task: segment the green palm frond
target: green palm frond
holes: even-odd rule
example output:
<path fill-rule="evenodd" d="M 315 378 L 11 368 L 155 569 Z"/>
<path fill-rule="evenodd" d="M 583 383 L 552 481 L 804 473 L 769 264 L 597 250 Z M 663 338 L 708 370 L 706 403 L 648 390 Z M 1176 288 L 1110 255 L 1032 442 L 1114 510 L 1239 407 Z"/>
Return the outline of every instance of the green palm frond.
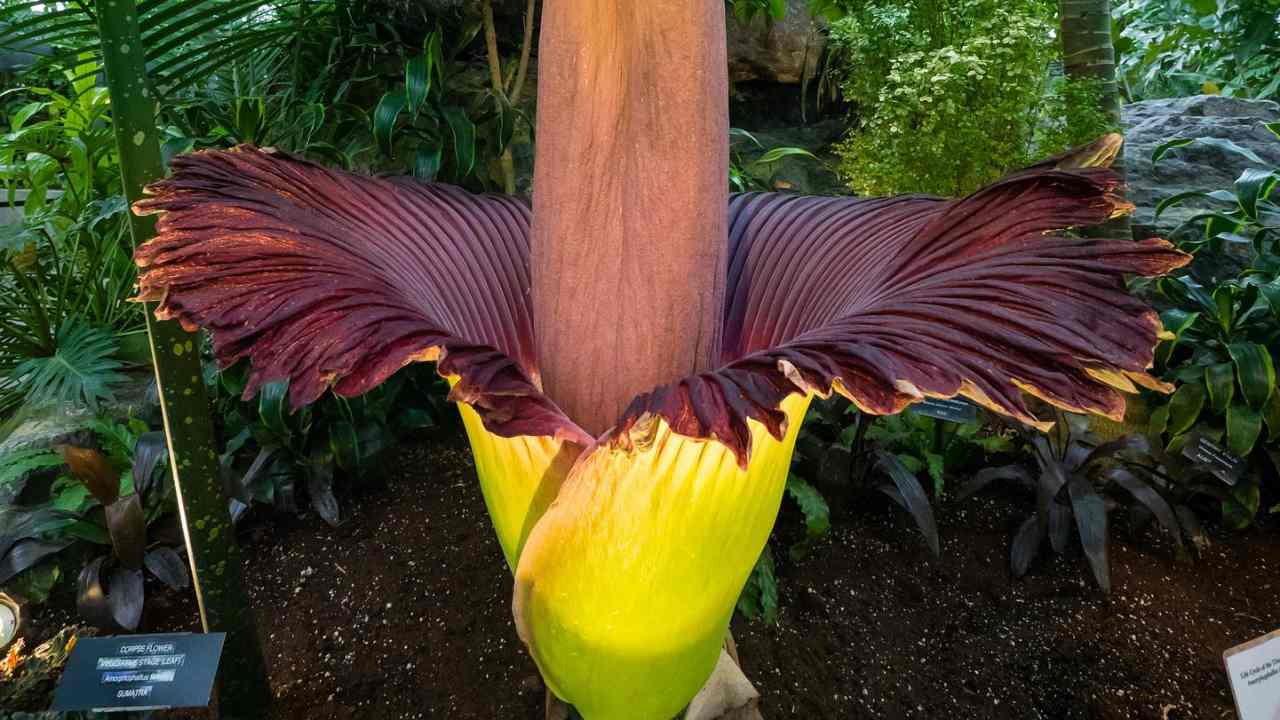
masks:
<path fill-rule="evenodd" d="M 26 399 L 27 406 L 35 407 L 70 403 L 96 410 L 101 400 L 114 401 L 114 391 L 126 378 L 117 371 L 123 366 L 115 356 L 119 349 L 117 340 L 112 332 L 91 326 L 73 318 L 64 322 L 57 334 L 57 349 L 53 355 L 28 359 L 17 366 L 14 372 L 19 391 Z"/>
<path fill-rule="evenodd" d="M 305 29 L 307 23 L 334 13 L 336 3 L 331 0 L 142 0 L 138 5 L 143 47 L 153 89 L 162 97 L 201 81 L 230 60 L 263 48 L 278 47 Z M 87 51 L 95 61 L 102 56 L 94 12 L 86 2 L 49 3 L 45 0 L 0 1 L 0 50 L 17 50 L 45 55 L 52 61 L 69 69 L 85 63 L 76 56 Z"/>

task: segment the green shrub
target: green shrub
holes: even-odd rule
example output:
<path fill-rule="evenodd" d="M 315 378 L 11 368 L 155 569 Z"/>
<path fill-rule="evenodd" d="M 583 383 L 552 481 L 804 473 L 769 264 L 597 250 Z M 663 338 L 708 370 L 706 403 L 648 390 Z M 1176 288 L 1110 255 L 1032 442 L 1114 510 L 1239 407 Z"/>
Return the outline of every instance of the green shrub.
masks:
<path fill-rule="evenodd" d="M 29 86 L 14 88 L 5 94 L 18 100 L 9 115 L 0 118 L 0 206 L 14 202 L 18 190 L 28 191 L 19 222 L 0 226 L 0 417 L 6 417 L 23 406 L 78 401 L 91 407 L 111 396 L 110 385 L 118 380 L 121 337 L 143 328 L 141 306 L 126 301 L 132 293 L 136 271 L 131 256 L 125 220 L 127 213 L 111 129 L 107 90 L 95 86 L 92 62 L 67 70 L 56 88 Z"/>
<path fill-rule="evenodd" d="M 1172 235 L 1180 238 L 1179 247 L 1195 255 L 1195 262 L 1176 274 L 1151 281 L 1142 289 L 1153 297 L 1164 327 L 1172 334 L 1155 349 L 1155 368 L 1163 380 L 1179 385 L 1174 395 L 1160 398 L 1150 417 L 1150 434 L 1176 456 L 1203 439 L 1221 443 L 1230 452 L 1246 460 L 1251 472 L 1230 487 L 1230 494 L 1222 498 L 1225 523 L 1238 529 L 1249 525 L 1260 508 L 1260 483 L 1265 473 L 1280 477 L 1280 394 L 1275 367 L 1280 363 L 1280 205 L 1277 201 L 1280 168 L 1266 168 L 1254 152 L 1215 138 L 1181 139 L 1166 142 L 1153 153 L 1153 161 L 1190 144 L 1209 144 L 1244 157 L 1256 166 L 1245 169 L 1230 189 L 1204 189 L 1180 193 L 1159 201 L 1156 216 L 1187 201 L 1211 202 L 1212 206 L 1191 218 Z M 1269 128 L 1280 137 L 1280 123 Z M 1200 231 L 1187 237 L 1185 230 Z"/>
<path fill-rule="evenodd" d="M 1040 104 L 1038 124 L 1033 135 L 1033 153 L 1035 157 L 1049 157 L 1088 143 L 1103 135 L 1119 129 L 1103 109 L 1101 83 L 1094 79 L 1059 76 L 1051 79 Z"/>
<path fill-rule="evenodd" d="M 918 0 L 904 4 L 876 0 L 858 5 L 832 24 L 831 35 L 843 95 L 855 108 L 861 119 L 837 150 L 842 159 L 840 170 L 848 185 L 859 193 L 878 195 L 911 192 L 957 195 L 969 192 L 1027 161 L 1031 155 L 1037 108 L 1053 49 L 1050 7 L 1034 0 L 1006 4 L 988 0 L 941 3 Z"/>
<path fill-rule="evenodd" d="M 1117 4 L 1114 11 L 1120 76 L 1127 95 L 1132 99 L 1180 96 L 1202 92 L 1273 99 L 1280 94 L 1280 4 L 1275 0 L 1241 0 L 1237 2 L 1215 2 L 1203 0 L 1126 0 Z"/>

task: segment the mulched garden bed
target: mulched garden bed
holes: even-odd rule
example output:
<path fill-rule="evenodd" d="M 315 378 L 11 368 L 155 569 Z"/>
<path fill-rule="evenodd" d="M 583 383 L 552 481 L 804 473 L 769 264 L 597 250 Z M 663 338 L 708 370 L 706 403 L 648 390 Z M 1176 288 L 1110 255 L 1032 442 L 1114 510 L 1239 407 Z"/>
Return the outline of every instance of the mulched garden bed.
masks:
<path fill-rule="evenodd" d="M 934 560 L 904 514 L 875 499 L 858 508 L 836 508 L 831 536 L 798 562 L 779 552 L 780 622 L 777 626 L 735 618 L 733 629 L 747 674 L 762 692 L 765 718 L 1189 719 L 1235 717 L 1221 650 L 1280 627 L 1280 538 L 1274 519 L 1243 533 L 1214 533 L 1212 544 L 1195 563 L 1174 561 L 1171 546 L 1151 531 L 1136 540 L 1114 532 L 1111 557 L 1113 592 L 1105 597 L 1094 586 L 1080 556 L 1040 561 L 1025 580 L 1009 577 L 1008 540 L 1030 502 L 990 495 L 940 507 L 942 557 Z M 247 579 L 265 643 L 278 719 L 540 718 L 543 685 L 516 637 L 509 607 L 511 581 L 487 518 L 465 440 L 451 436 L 402 449 L 393 462 L 393 477 L 345 500 L 346 523 L 333 529 L 316 518 L 250 520 L 243 536 L 248 558 Z M 144 631 L 195 630 L 191 600 L 150 588 Z M 786 510 L 779 524 L 782 548 L 802 524 Z M 207 714 L 172 711 L 163 717 L 202 718 Z"/>

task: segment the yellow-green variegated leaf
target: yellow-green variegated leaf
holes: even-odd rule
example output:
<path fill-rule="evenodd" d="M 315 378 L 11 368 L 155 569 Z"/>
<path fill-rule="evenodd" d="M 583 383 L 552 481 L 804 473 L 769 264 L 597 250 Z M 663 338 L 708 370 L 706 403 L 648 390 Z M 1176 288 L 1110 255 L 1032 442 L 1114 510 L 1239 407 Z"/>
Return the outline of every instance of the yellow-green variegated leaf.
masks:
<path fill-rule="evenodd" d="M 517 626 L 552 691 L 592 720 L 670 720 L 689 702 L 714 669 L 735 603 L 770 533 L 781 500 L 797 432 L 810 398 L 796 393 L 782 402 L 788 428 L 779 441 L 762 424 L 750 420 L 752 454 L 746 467 L 741 466 L 732 449 L 723 443 L 678 436 L 661 417 L 650 416 L 630 428 L 626 442 L 608 442 L 590 449 L 568 476 L 558 497 L 535 528 L 519 560 L 514 603 Z"/>

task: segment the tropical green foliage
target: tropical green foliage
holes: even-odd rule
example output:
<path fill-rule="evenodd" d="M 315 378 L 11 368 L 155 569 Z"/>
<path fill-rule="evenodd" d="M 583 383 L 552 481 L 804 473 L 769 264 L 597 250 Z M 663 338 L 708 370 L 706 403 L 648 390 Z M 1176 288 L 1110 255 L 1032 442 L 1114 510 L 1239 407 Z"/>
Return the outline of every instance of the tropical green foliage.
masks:
<path fill-rule="evenodd" d="M 842 158 L 840 170 L 850 187 L 860 194 L 883 195 L 910 191 L 960 196 L 1033 158 L 1032 139 L 1038 120 L 1035 110 L 1043 89 L 1049 60 L 1053 57 L 1051 5 L 1033 0 L 1010 3 L 982 0 L 945 3 L 923 0 L 901 3 L 872 0 L 845 8 L 846 14 L 831 25 L 830 35 L 836 60 L 832 63 L 845 99 L 854 106 L 858 121 L 838 150 Z"/>
<path fill-rule="evenodd" d="M 925 472 L 932 482 L 934 498 L 941 498 L 945 495 L 947 479 L 984 466 L 994 456 L 1012 451 L 1014 443 L 1009 432 L 1000 425 L 986 427 L 979 421 L 955 423 L 908 411 L 898 415 L 881 418 L 870 424 L 866 433 L 866 439 L 894 454 L 905 469 L 915 476 Z M 856 432 L 856 428 L 849 428 L 845 432 Z"/>
<path fill-rule="evenodd" d="M 770 21 L 780 20 L 785 16 L 787 8 L 786 0 L 726 0 L 726 8 L 738 21 L 744 24 L 749 24 L 759 16 Z"/>
<path fill-rule="evenodd" d="M 1184 536 L 1198 540 L 1203 534 L 1195 515 L 1186 507 L 1187 494 L 1176 497 L 1178 512 L 1165 497 L 1179 488 L 1160 464 L 1149 455 L 1150 448 L 1139 435 L 1102 443 L 1088 433 L 1088 418 L 1059 413 L 1054 430 L 1047 434 L 1030 431 L 1022 433 L 1037 465 L 1034 473 L 1022 464 L 987 468 L 977 473 L 958 491 L 962 500 L 997 481 L 1013 483 L 1036 497 L 1035 511 L 1021 522 L 1010 545 L 1010 563 L 1014 576 L 1024 576 L 1047 543 L 1054 553 L 1065 553 L 1075 537 L 1101 590 L 1108 593 L 1111 587 L 1108 554 L 1110 528 L 1109 513 L 1125 507 L 1144 524 L 1154 517 L 1180 548 Z"/>
<path fill-rule="evenodd" d="M 187 587 L 191 583 L 186 563 L 173 547 L 181 542 L 172 532 L 164 540 L 148 536 L 148 528 L 164 516 L 172 516 L 173 500 L 163 479 L 166 453 L 163 433 L 142 433 L 133 439 L 130 428 L 117 427 L 103 436 L 107 455 L 95 449 L 65 447 L 62 452 L 71 475 L 87 493 L 73 513 L 93 508 L 95 500 L 102 512 L 100 525 L 95 515 L 86 526 L 106 536 L 111 552 L 91 559 L 82 569 L 77 580 L 77 608 L 82 616 L 100 627 L 137 630 L 145 602 L 144 570 L 173 589 Z M 64 482 L 62 493 L 75 486 Z"/>
<path fill-rule="evenodd" d="M 745 617 L 752 620 L 761 619 L 772 625 L 779 621 L 779 602 L 775 560 L 770 546 L 766 545 L 738 599 L 736 610 Z"/>
<path fill-rule="evenodd" d="M 1280 395 L 1275 388 L 1276 349 L 1280 347 L 1280 206 L 1274 197 L 1280 173 L 1276 168 L 1252 167 L 1243 171 L 1230 190 L 1187 191 L 1160 201 L 1157 214 L 1194 199 L 1212 204 L 1210 209 L 1195 214 L 1182 227 L 1200 232 L 1182 241 L 1182 248 L 1198 256 L 1187 272 L 1157 282 L 1155 288 L 1166 308 L 1161 318 L 1174 337 L 1158 347 L 1157 360 L 1169 379 L 1183 383 L 1167 407 L 1152 417 L 1175 440 L 1203 420 L 1223 428 L 1229 449 L 1246 457 L 1262 437 L 1270 445 L 1280 440 Z M 1156 150 L 1156 161 L 1165 153 L 1193 142 L 1176 139 Z M 1238 148 L 1256 161 L 1258 156 Z"/>
<path fill-rule="evenodd" d="M 35 356 L 20 363 L 12 370 L 18 392 L 29 406 L 68 405 L 86 407 L 96 410 L 101 400 L 114 400 L 113 389 L 124 381 L 125 377 L 118 372 L 123 364 L 114 357 L 120 350 L 114 334 L 70 319 L 65 321 L 57 333 L 54 353 L 50 356 Z"/>
<path fill-rule="evenodd" d="M 190 582 L 185 562 L 173 548 L 181 542 L 175 520 L 171 482 L 167 481 L 164 438 L 136 419 L 125 423 L 95 419 L 89 429 L 101 449 L 67 446 L 60 452 L 39 449 L 14 451 L 0 460 L 0 576 L 0 584 L 17 590 L 30 601 L 42 602 L 59 581 L 68 562 L 87 560 L 77 579 L 77 605 L 84 618 L 104 628 L 136 629 L 144 603 L 143 570 L 172 587 L 184 587 Z"/>
<path fill-rule="evenodd" d="M 1228 525 L 1246 527 L 1258 509 L 1258 472 L 1268 465 L 1280 471 L 1280 392 L 1276 388 L 1276 366 L 1280 359 L 1280 208 L 1274 192 L 1280 175 L 1276 168 L 1252 167 L 1243 171 L 1231 189 L 1188 191 L 1163 199 L 1156 208 L 1158 214 L 1193 200 L 1209 204 L 1209 208 L 1193 215 L 1177 232 L 1183 249 L 1196 254 L 1196 260 L 1185 272 L 1156 281 L 1152 290 L 1161 308 L 1161 320 L 1172 336 L 1156 349 L 1157 369 L 1167 381 L 1178 383 L 1178 391 L 1151 413 L 1151 432 L 1174 454 L 1183 453 L 1202 437 L 1221 443 L 1229 452 L 1252 461 L 1254 471 L 1242 479 L 1223 504 Z M 1217 138 L 1173 139 L 1155 150 L 1154 160 L 1193 143 L 1208 143 L 1262 166 L 1261 158 L 1252 152 Z"/>
<path fill-rule="evenodd" d="M 1126 93 L 1132 99 L 1189 95 L 1204 92 L 1263 98 L 1280 95 L 1280 3 L 1275 0 L 1241 0 L 1232 2 L 1211 0 L 1126 0 L 1115 5 L 1114 12 L 1120 72 Z"/>
<path fill-rule="evenodd" d="M 292 53 L 286 48 L 267 48 L 230 60 L 224 68 L 200 84 L 181 93 L 164 111 L 166 141 L 161 149 L 166 161 L 177 154 L 197 148 L 228 147 L 243 143 L 274 147 L 348 167 L 372 156 L 372 143 L 364 110 L 350 102 L 351 83 L 342 81 L 337 70 L 340 63 L 352 61 L 359 65 L 363 56 L 348 48 L 327 53 L 315 46 L 324 34 L 307 44 L 301 39 Z"/>
<path fill-rule="evenodd" d="M 447 179 L 456 184 L 502 185 L 501 178 L 488 167 L 489 160 L 498 158 L 512 141 L 518 125 L 523 122 L 518 110 L 509 103 L 505 95 L 495 93 L 486 85 L 483 67 L 467 61 L 464 52 L 475 40 L 482 26 L 480 18 L 473 18 L 449 34 L 438 28 L 428 34 L 421 49 L 413 51 L 406 59 L 402 84 L 381 96 L 372 116 L 372 130 L 379 150 L 394 166 L 423 180 Z"/>
<path fill-rule="evenodd" d="M 787 158 L 794 157 L 818 161 L 817 157 L 807 150 L 797 147 L 782 146 L 767 148 L 752 134 L 739 128 L 730 128 L 730 155 L 729 178 L 731 191 L 736 192 L 761 191 L 771 191 L 785 188 L 777 187 L 776 174 L 781 162 Z"/>
<path fill-rule="evenodd" d="M 25 401 L 32 405 L 71 401 L 94 407 L 100 399 L 110 398 L 112 386 L 118 379 L 120 334 L 139 330 L 143 321 L 138 308 L 126 302 L 134 284 L 135 269 L 131 261 L 106 91 L 93 85 L 96 66 L 88 62 L 66 72 L 66 92 L 43 87 L 15 87 L 9 95 L 22 101 L 12 104 L 7 133 L 0 137 L 0 177 L 8 205 L 25 195 L 19 223 L 0 227 L 0 415 L 9 414 Z"/>
<path fill-rule="evenodd" d="M 234 519 L 255 504 L 270 506 L 280 511 L 298 513 L 304 500 L 324 521 L 337 526 L 342 516 L 334 491 L 335 479 L 365 482 L 382 475 L 383 452 L 403 437 L 435 426 L 445 412 L 445 382 L 424 366 L 407 368 L 371 392 L 352 400 L 329 395 L 293 414 L 288 411 L 286 383 L 269 383 L 251 400 L 242 399 L 246 378 L 243 364 L 216 374 L 212 362 L 206 365 L 206 381 L 215 391 L 215 406 L 221 419 L 226 448 L 221 460 L 226 495 L 231 498 L 231 514 Z"/>
<path fill-rule="evenodd" d="M 340 6 L 354 15 L 361 3 L 306 0 L 159 0 L 138 3 L 139 21 L 151 88 L 156 97 L 165 99 L 210 77 L 230 62 L 264 48 L 287 47 L 312 30 L 314 22 L 340 13 Z M 50 3 L 37 0 L 10 0 L 0 4 L 0 48 L 47 47 L 48 61 L 67 67 L 79 63 L 84 52 L 94 59 L 102 57 L 96 18 L 89 2 Z M 80 70 L 76 79 L 90 77 L 90 73 Z"/>
<path fill-rule="evenodd" d="M 870 436 L 885 418 L 860 413 L 852 404 L 842 399 L 814 400 L 797 443 L 794 473 L 844 504 L 854 499 L 876 494 L 886 497 L 911 515 L 927 544 L 935 555 L 939 552 L 938 534 L 931 501 L 915 472 L 909 470 L 897 454 L 886 447 L 870 442 Z"/>
<path fill-rule="evenodd" d="M 1119 130 L 1104 109 L 1102 98 L 1102 84 L 1094 78 L 1071 78 L 1061 75 L 1054 75 L 1049 80 L 1039 106 L 1037 123 L 1033 133 L 1033 145 L 1035 152 L 1043 156 L 1051 156 L 1071 148 L 1081 146 L 1108 133 Z"/>

